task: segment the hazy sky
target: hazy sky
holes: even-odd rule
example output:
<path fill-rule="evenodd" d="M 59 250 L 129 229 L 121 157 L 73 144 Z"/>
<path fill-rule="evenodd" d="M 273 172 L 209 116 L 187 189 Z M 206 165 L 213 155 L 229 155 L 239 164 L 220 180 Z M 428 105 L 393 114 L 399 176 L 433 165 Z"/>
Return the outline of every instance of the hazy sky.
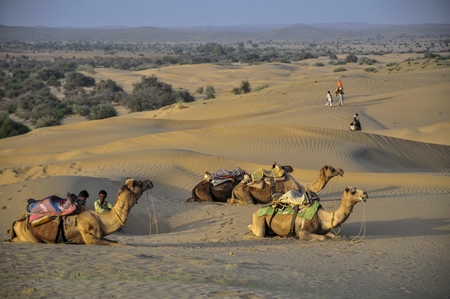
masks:
<path fill-rule="evenodd" d="M 364 22 L 374 24 L 450 23 L 450 0 L 0 0 L 0 24 L 11 26 L 39 26 L 60 27 L 65 26 L 80 27 L 119 26 L 135 27 L 140 26 L 153 26 L 157 27 L 170 26 L 234 25 L 251 24 L 306 24 L 332 22 Z"/>

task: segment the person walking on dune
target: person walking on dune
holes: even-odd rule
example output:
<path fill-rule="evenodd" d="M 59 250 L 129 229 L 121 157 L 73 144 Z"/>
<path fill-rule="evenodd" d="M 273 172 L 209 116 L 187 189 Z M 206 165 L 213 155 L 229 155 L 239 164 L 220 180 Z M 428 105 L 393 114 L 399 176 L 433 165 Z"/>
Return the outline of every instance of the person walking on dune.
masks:
<path fill-rule="evenodd" d="M 331 94 L 330 91 L 328 91 L 327 96 L 327 101 L 325 105 L 330 106 L 332 106 L 333 99 Z"/>

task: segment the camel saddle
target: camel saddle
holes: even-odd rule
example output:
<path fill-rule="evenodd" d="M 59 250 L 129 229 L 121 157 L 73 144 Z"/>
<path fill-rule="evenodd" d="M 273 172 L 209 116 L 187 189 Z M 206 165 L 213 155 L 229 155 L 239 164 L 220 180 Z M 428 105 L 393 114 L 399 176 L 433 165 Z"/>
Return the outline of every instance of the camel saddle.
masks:
<path fill-rule="evenodd" d="M 321 206 L 319 202 L 320 200 L 316 193 L 309 190 L 306 190 L 303 194 L 296 190 L 290 190 L 284 194 L 278 193 L 274 193 L 272 196 L 272 205 L 263 208 L 258 211 L 258 216 L 267 215 L 272 215 L 269 224 L 270 228 L 273 217 L 277 214 L 292 214 L 292 218 L 289 233 L 286 237 L 296 237 L 295 232 L 295 220 L 297 216 L 310 220 L 313 218 L 317 211 Z"/>
<path fill-rule="evenodd" d="M 205 172 L 205 179 L 215 186 L 216 186 L 228 181 L 243 180 L 245 175 L 248 174 L 244 171 L 240 167 L 236 166 L 237 167 L 233 170 L 229 171 L 225 169 L 222 168 L 213 173 Z"/>
<path fill-rule="evenodd" d="M 68 193 L 66 198 L 61 198 L 55 195 L 49 196 L 40 200 L 36 200 L 31 198 L 28 201 L 27 210 L 28 220 L 31 226 L 37 226 L 48 222 L 54 219 L 58 216 L 77 214 L 80 210 L 81 205 L 77 203 L 77 198 L 75 194 Z"/>

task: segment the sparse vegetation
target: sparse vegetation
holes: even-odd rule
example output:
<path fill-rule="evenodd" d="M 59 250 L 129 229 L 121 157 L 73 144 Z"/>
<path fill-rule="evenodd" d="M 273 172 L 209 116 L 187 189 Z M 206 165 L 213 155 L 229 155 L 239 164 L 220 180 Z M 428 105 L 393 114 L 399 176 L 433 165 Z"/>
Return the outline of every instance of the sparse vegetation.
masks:
<path fill-rule="evenodd" d="M 0 112 L 0 139 L 5 138 L 11 137 L 27 133 L 31 130 L 26 126 L 21 123 L 15 121 L 10 118 L 9 117 L 8 113 L 3 111 L 4 112 Z"/>
<path fill-rule="evenodd" d="M 333 72 L 341 72 L 346 71 L 348 70 L 342 67 L 340 67 L 335 69 L 334 68 Z"/>

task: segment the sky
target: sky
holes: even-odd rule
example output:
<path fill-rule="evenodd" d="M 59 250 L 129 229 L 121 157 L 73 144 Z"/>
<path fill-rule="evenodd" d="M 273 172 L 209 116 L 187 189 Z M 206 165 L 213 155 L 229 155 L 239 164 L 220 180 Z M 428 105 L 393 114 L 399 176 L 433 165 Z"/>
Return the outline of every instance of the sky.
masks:
<path fill-rule="evenodd" d="M 184 26 L 213 26 L 250 25 L 309 24 L 343 22 L 362 22 L 372 24 L 406 24 L 443 23 L 450 24 L 450 0 L 0 0 L 0 25 L 13 26 L 81 27 L 121 26 L 134 27 L 146 26 L 161 27 Z"/>

